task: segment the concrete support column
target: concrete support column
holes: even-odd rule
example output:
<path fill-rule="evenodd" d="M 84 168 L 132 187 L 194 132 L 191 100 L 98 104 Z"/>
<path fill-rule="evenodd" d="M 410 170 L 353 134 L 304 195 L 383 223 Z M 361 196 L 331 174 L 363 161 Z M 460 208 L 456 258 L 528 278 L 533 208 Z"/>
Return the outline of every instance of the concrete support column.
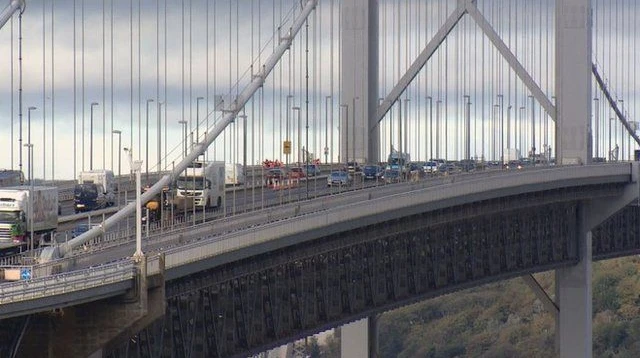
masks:
<path fill-rule="evenodd" d="M 591 160 L 592 155 L 591 124 L 591 100 L 592 16 L 591 0 L 556 0 L 556 95 L 557 99 L 556 142 L 556 163 L 561 164 L 588 164 Z"/>
<path fill-rule="evenodd" d="M 577 209 L 576 244 L 580 260 L 577 265 L 562 269 L 556 270 L 556 301 L 559 307 L 559 317 L 556 323 L 556 341 L 560 358 L 588 358 L 592 356 L 592 234 L 587 228 L 585 207 L 581 204 Z"/>
<path fill-rule="evenodd" d="M 376 125 L 376 113 L 378 102 L 378 0 L 343 0 L 341 6 L 341 81 L 340 108 L 341 118 L 339 135 L 341 143 L 340 159 L 344 162 L 347 157 L 349 161 L 367 162 L 378 161 L 379 153 L 379 131 Z M 376 128 L 373 132 L 369 132 L 370 128 Z"/>
<path fill-rule="evenodd" d="M 362 357 L 377 358 L 377 318 L 374 316 L 347 324 L 341 327 L 341 358 Z"/>

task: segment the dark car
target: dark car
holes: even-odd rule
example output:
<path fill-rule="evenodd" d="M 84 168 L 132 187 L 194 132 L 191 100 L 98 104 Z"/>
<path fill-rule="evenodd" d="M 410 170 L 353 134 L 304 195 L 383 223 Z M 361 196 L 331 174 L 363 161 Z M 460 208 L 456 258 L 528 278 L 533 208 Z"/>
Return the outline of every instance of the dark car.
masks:
<path fill-rule="evenodd" d="M 455 172 L 459 169 L 452 163 L 447 163 L 439 166 L 438 171 L 443 174 L 449 173 L 450 174 Z"/>
<path fill-rule="evenodd" d="M 319 165 L 315 164 L 304 165 L 303 169 L 306 176 L 315 176 L 320 175 L 321 172 L 320 169 Z"/>
<path fill-rule="evenodd" d="M 522 169 L 523 167 L 522 163 L 518 160 L 512 160 L 510 161 L 504 165 L 505 169 Z"/>
<path fill-rule="evenodd" d="M 105 208 L 107 204 L 103 193 L 102 186 L 94 183 L 85 183 L 83 184 L 76 184 L 74 188 L 74 212 L 77 213 L 95 210 Z"/>
<path fill-rule="evenodd" d="M 327 178 L 327 186 L 339 185 L 340 186 L 346 186 L 350 185 L 353 181 L 353 179 L 351 175 L 347 172 L 343 171 L 333 171 Z"/>
<path fill-rule="evenodd" d="M 287 170 L 284 168 L 272 168 L 274 169 L 270 169 L 266 174 L 267 179 L 268 178 L 275 179 L 281 179 L 286 177 L 287 175 Z"/>
<path fill-rule="evenodd" d="M 362 171 L 361 170 L 361 167 L 360 167 L 358 162 L 348 162 L 347 165 L 347 169 L 349 173 L 353 173 Z"/>
<path fill-rule="evenodd" d="M 401 181 L 401 175 L 399 170 L 392 169 L 388 169 L 386 170 L 385 170 L 382 177 L 385 183 L 397 183 Z"/>
<path fill-rule="evenodd" d="M 377 165 L 365 165 L 363 169 L 363 175 L 365 180 L 377 180 L 381 178 L 383 173 L 383 170 L 381 166 Z"/>
<path fill-rule="evenodd" d="M 458 166 L 459 166 L 461 170 L 467 172 L 475 170 L 476 166 L 476 164 L 474 160 L 469 160 L 461 160 L 458 162 Z"/>

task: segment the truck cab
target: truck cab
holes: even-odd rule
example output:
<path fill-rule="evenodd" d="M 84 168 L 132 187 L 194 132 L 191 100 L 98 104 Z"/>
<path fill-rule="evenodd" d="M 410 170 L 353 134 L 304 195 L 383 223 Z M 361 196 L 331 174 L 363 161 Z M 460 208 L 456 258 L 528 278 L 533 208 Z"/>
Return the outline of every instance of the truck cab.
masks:
<path fill-rule="evenodd" d="M 195 206 L 202 207 L 220 207 L 222 204 L 222 198 L 225 188 L 225 162 L 220 162 L 194 161 L 184 171 L 177 180 L 176 185 L 177 189 L 175 198 L 176 204 L 180 209 L 184 209 Z"/>
<path fill-rule="evenodd" d="M 56 187 L 24 186 L 0 189 L 0 245 L 0 249 L 8 245 L 15 244 L 21 247 L 25 245 L 32 231 L 34 235 L 34 246 L 51 240 L 58 225 L 58 191 Z"/>

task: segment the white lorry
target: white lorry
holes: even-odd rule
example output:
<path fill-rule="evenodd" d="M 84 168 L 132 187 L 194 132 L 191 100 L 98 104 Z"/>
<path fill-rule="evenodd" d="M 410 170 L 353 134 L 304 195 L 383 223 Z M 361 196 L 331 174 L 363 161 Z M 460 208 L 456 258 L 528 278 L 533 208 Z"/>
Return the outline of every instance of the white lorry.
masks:
<path fill-rule="evenodd" d="M 0 188 L 0 254 L 6 254 L 10 251 L 19 251 L 29 247 L 31 234 L 33 230 L 34 238 L 33 243 L 34 247 L 46 243 L 50 243 L 58 226 L 58 216 L 59 212 L 58 199 L 58 188 L 38 186 L 32 187 L 24 186 Z"/>
<path fill-rule="evenodd" d="M 78 179 L 78 184 L 97 184 L 99 189 L 101 187 L 103 191 L 103 195 L 107 206 L 113 206 L 116 201 L 116 192 L 117 188 L 114 175 L 111 170 L 92 170 L 90 171 L 85 171 L 80 173 Z"/>
<path fill-rule="evenodd" d="M 519 150 L 515 148 L 506 148 L 505 147 L 504 152 L 503 164 L 507 164 L 512 161 L 518 161 L 521 159 Z"/>
<path fill-rule="evenodd" d="M 243 165 L 237 163 L 235 164 L 227 163 L 225 167 L 225 181 L 226 185 L 234 186 L 237 185 L 243 185 L 245 182 L 245 174 L 243 169 Z"/>
<path fill-rule="evenodd" d="M 176 192 L 174 204 L 178 209 L 187 209 L 193 207 L 221 207 L 222 203 L 222 199 L 225 189 L 225 163 L 221 161 L 217 162 L 197 161 L 193 161 L 184 171 L 176 181 Z"/>

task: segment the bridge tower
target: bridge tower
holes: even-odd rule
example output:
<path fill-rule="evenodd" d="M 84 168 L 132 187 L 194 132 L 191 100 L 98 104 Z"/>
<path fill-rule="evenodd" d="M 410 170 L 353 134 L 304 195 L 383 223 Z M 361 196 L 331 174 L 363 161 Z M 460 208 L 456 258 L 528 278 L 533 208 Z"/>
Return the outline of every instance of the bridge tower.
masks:
<path fill-rule="evenodd" d="M 341 62 L 340 127 L 340 161 L 344 163 L 348 161 L 356 161 L 362 164 L 379 161 L 379 128 L 376 115 L 378 100 L 378 0 L 344 0 L 341 5 Z M 342 330 L 342 357 L 368 356 L 372 357 L 376 355 L 375 346 L 371 343 L 376 341 L 375 318 L 365 318 L 359 321 L 345 325 Z"/>
<path fill-rule="evenodd" d="M 340 35 L 341 41 L 341 69 L 340 120 L 340 161 L 377 162 L 379 154 L 379 138 L 376 117 L 378 90 L 378 0 L 346 0 L 341 3 Z"/>
<path fill-rule="evenodd" d="M 557 0 L 556 5 L 556 132 L 556 160 L 560 165 L 587 164 L 591 163 L 591 97 L 592 29 L 592 9 L 590 0 Z M 556 303 L 559 308 L 556 324 L 557 346 L 561 357 L 592 357 L 592 271 L 591 228 L 598 224 L 585 219 L 597 209 L 586 206 L 579 210 L 576 227 L 578 256 L 580 260 L 576 266 L 556 270 Z"/>

